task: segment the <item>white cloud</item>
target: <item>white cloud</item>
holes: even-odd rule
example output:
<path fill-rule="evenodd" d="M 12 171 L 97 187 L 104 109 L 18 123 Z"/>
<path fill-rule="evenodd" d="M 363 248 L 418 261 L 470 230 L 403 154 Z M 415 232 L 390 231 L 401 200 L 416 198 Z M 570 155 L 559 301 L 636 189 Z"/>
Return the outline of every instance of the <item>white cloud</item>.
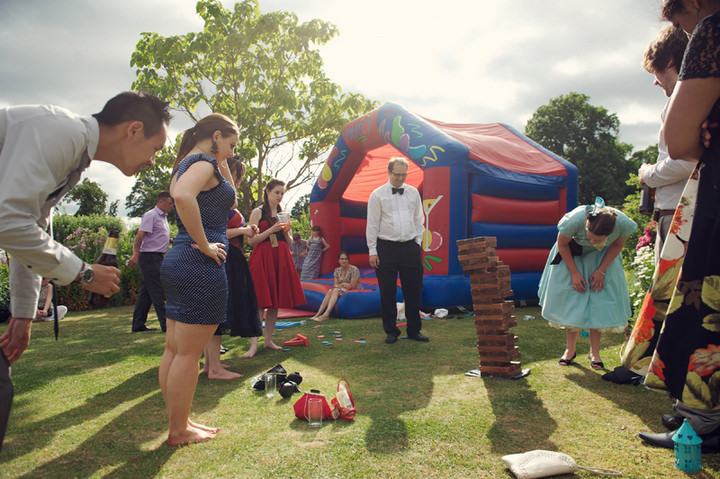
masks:
<path fill-rule="evenodd" d="M 328 76 L 347 92 L 358 92 L 381 102 L 394 101 L 423 116 L 441 121 L 463 123 L 507 123 L 521 131 L 534 111 L 554 97 L 574 91 L 590 95 L 592 104 L 618 114 L 622 123 L 621 139 L 639 149 L 656 142 L 659 112 L 665 102 L 661 90 L 652 87 L 652 77 L 639 67 L 643 50 L 663 25 L 659 18 L 660 0 L 599 0 L 581 1 L 553 0 L 510 0 L 493 2 L 473 0 L 366 0 L 357 4 L 332 0 L 259 0 L 262 12 L 281 9 L 295 12 L 301 21 L 319 18 L 335 24 L 341 33 L 321 50 Z M 156 32 L 162 35 L 182 34 L 202 28 L 202 22 L 195 12 L 195 0 L 126 0 L 119 2 L 96 0 L 34 0 L 25 2 L 4 0 L 0 17 L 0 62 L 4 69 L 0 81 L 0 105 L 27 103 L 54 103 L 86 115 L 100 110 L 107 99 L 130 86 L 135 75 L 129 59 L 142 32 Z M 123 204 L 133 182 L 111 168 L 93 166 L 88 174 Z M 177 116 L 170 129 L 176 134 L 189 126 L 187 119 Z M 223 4 L 230 9 L 235 1 L 223 0 Z"/>

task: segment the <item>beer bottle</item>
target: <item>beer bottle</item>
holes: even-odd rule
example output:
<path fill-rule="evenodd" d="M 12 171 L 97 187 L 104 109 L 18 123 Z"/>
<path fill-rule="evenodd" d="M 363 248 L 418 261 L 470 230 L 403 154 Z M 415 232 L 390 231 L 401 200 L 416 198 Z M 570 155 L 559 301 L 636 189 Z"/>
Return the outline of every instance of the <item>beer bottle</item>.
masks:
<path fill-rule="evenodd" d="M 646 215 L 653 215 L 654 209 L 655 192 L 655 188 L 650 188 L 647 184 L 643 183 L 641 186 L 641 192 L 639 209 L 639 213 Z"/>
<path fill-rule="evenodd" d="M 117 249 L 119 238 L 118 230 L 110 230 L 107 237 L 101 254 L 97 259 L 96 264 L 108 266 L 118 267 L 117 254 Z M 89 299 L 89 303 L 94 307 L 107 307 L 110 303 L 111 296 L 106 296 L 92 292 Z"/>

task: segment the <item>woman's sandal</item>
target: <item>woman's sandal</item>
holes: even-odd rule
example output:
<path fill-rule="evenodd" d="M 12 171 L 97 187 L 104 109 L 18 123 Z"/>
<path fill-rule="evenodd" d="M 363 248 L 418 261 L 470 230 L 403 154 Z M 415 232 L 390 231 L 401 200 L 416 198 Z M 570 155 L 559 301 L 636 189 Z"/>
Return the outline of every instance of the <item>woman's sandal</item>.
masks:
<path fill-rule="evenodd" d="M 599 370 L 603 370 L 604 368 L 604 363 L 601 361 L 593 361 L 590 355 L 588 358 L 589 360 L 590 358 L 590 364 L 592 369 Z"/>
<path fill-rule="evenodd" d="M 576 352 L 571 358 L 567 359 L 561 358 L 558 360 L 558 364 L 562 366 L 567 366 L 571 365 L 576 356 Z"/>

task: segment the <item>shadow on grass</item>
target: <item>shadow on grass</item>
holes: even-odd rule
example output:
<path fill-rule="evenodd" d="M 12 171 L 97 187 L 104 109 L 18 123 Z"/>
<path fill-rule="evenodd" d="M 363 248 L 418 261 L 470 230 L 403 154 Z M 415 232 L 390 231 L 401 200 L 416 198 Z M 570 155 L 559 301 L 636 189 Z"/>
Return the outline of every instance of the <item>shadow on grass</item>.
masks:
<path fill-rule="evenodd" d="M 156 441 L 166 434 L 165 414 L 161 394 L 157 391 L 137 403 L 107 423 L 75 448 L 41 465 L 22 477 L 89 477 L 104 469 L 113 469 L 112 473 L 103 477 L 141 477 L 131 472 L 140 470 L 144 476 L 149 471 L 159 471 L 172 454 L 173 449 L 164 445 L 154 450 L 142 450 L 138 445 L 150 441 Z M 82 405 L 34 423 L 27 424 L 28 429 L 41 432 L 29 436 L 23 435 L 13 441 L 13 447 L 8 452 L 16 451 L 21 454 L 25 451 L 46 448 L 59 435 L 70 435 L 73 427 L 92 427 L 92 421 L 118 407 L 118 398 L 125 402 L 135 401 L 157 388 L 157 368 L 152 368 L 133 376 L 117 386 L 89 399 Z M 6 456 L 10 461 L 14 456 Z"/>
<path fill-rule="evenodd" d="M 665 431 L 660 422 L 661 413 L 670 413 L 672 409 L 672 402 L 668 395 L 660 391 L 650 390 L 642 386 L 636 386 L 628 384 L 616 384 L 602 379 L 601 374 L 583 366 L 575 364 L 575 368 L 586 371 L 582 373 L 571 373 L 566 375 L 566 379 L 591 392 L 612 402 L 629 413 L 641 419 L 650 429 L 660 432 Z"/>
<path fill-rule="evenodd" d="M 445 366 L 443 362 L 428 364 L 428 357 L 435 357 L 437 350 L 444 347 L 432 343 L 422 343 L 400 338 L 396 344 L 389 345 L 384 343 L 385 336 L 379 319 L 376 324 L 365 322 L 331 323 L 326 330 L 312 330 L 312 334 L 324 334 L 327 338 L 317 339 L 309 335 L 312 347 L 293 349 L 292 354 L 280 357 L 297 361 L 309 369 L 317 369 L 331 378 L 347 378 L 356 401 L 357 415 L 371 419 L 365 435 L 365 449 L 373 453 L 387 455 L 405 451 L 409 445 L 408 426 L 401 416 L 408 412 L 424 409 L 428 404 L 433 391 L 433 376 Z M 324 339 L 333 339 L 327 331 L 342 327 L 346 342 L 337 342 L 337 347 L 318 345 Z M 343 429 L 354 424 L 340 419 L 334 421 L 330 419 L 322 426 Z M 301 431 L 308 428 L 307 422 L 297 419 L 289 423 L 292 429 Z M 321 391 L 329 402 L 335 395 L 336 379 L 332 385 Z M 313 378 L 306 377 L 300 389 L 318 388 Z M 289 409 L 301 396 L 296 393 L 291 399 L 287 400 Z M 361 345 L 353 342 L 354 337 L 364 337 L 366 342 Z"/>
<path fill-rule="evenodd" d="M 536 393 L 529 385 L 525 378 L 514 380 L 495 378 L 481 378 L 488 394 L 495 421 L 487 433 L 487 437 L 491 442 L 493 451 L 503 455 L 536 449 L 557 450 L 556 446 L 549 438 L 557 428 L 557 424 L 551 416 Z M 527 426 L 532 423 L 532 427 Z"/>

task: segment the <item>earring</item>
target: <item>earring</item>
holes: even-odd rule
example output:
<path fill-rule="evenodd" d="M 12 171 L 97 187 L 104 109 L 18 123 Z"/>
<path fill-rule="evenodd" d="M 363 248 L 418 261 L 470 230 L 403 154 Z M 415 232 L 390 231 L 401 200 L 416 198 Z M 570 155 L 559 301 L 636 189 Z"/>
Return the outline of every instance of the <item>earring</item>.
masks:
<path fill-rule="evenodd" d="M 217 143 L 214 141 L 212 142 L 211 153 L 216 154 L 217 154 L 219 150 L 218 147 Z"/>

